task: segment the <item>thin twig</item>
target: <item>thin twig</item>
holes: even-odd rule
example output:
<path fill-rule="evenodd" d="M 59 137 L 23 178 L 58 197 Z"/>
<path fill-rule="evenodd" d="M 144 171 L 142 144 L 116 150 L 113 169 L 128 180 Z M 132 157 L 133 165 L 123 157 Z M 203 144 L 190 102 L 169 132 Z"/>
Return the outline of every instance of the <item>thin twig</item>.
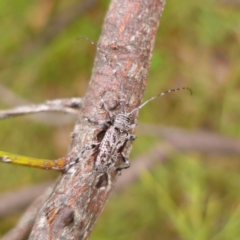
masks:
<path fill-rule="evenodd" d="M 62 115 L 61 118 L 55 114 L 53 113 L 49 112 L 47 113 L 40 113 L 36 115 L 26 115 L 28 119 L 30 119 L 33 121 L 38 122 L 42 124 L 54 126 L 60 126 L 67 125 L 73 123 L 76 119 L 76 115 L 70 114 L 66 115 Z M 19 96 L 8 88 L 7 87 L 0 84 L 0 89 L 1 103 L 6 104 L 4 105 L 16 108 L 14 107 L 17 105 L 28 106 L 33 104 L 31 103 L 30 103 L 25 99 Z M 71 99 L 72 98 L 68 99 L 71 100 Z"/>
<path fill-rule="evenodd" d="M 34 114 L 44 112 L 59 112 L 68 113 L 76 115 L 79 113 L 79 109 L 81 108 L 82 99 L 80 98 L 64 98 L 66 99 L 61 99 L 49 100 L 41 104 L 34 104 L 23 106 L 17 107 L 12 109 L 4 110 L 0 110 L 0 119 L 3 119 L 13 117 L 30 114 Z"/>

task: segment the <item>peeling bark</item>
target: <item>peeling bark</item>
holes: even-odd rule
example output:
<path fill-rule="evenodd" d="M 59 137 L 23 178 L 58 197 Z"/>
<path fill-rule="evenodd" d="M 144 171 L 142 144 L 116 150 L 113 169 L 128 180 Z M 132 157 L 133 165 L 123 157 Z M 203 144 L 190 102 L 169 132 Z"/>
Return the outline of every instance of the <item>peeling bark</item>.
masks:
<path fill-rule="evenodd" d="M 70 156 L 74 159 L 79 159 L 79 162 L 70 168 L 67 172 L 62 174 L 52 194 L 40 210 L 31 234 L 29 239 L 88 239 L 98 217 L 102 211 L 110 194 L 113 189 L 119 173 L 115 170 L 107 173 L 98 173 L 93 171 L 95 152 L 91 149 L 86 150 L 87 145 L 98 142 L 97 136 L 101 131 L 99 126 L 84 121 L 84 117 L 103 120 L 106 119 L 106 113 L 101 104 L 100 97 L 102 97 L 109 108 L 114 113 L 119 113 L 121 110 L 119 102 L 123 94 L 127 112 L 131 110 L 140 104 L 146 84 L 155 36 L 163 9 L 165 0 L 139 0 L 135 1 L 123 0 L 113 0 L 110 6 L 104 23 L 103 30 L 98 46 L 111 62 L 111 67 L 102 53 L 98 51 L 88 91 L 82 105 L 82 110 L 79 116 L 72 135 L 73 137 L 70 148 Z M 112 66 L 116 70 L 117 80 L 114 76 Z M 129 152 L 130 146 L 128 146 L 127 152 Z"/>

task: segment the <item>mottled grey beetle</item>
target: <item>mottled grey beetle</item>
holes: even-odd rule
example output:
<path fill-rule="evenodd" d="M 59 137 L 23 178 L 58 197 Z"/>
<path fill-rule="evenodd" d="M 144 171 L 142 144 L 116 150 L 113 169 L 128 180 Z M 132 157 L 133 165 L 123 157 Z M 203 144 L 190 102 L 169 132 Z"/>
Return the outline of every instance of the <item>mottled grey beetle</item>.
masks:
<path fill-rule="evenodd" d="M 95 162 L 94 166 L 94 170 L 98 172 L 106 172 L 108 169 L 113 167 L 118 170 L 124 169 L 129 167 L 130 165 L 128 158 L 124 155 L 123 151 L 126 145 L 129 140 L 133 140 L 137 137 L 131 133 L 131 129 L 137 125 L 135 124 L 131 124 L 131 118 L 133 113 L 139 110 L 148 103 L 156 98 L 164 95 L 171 92 L 182 90 L 189 90 L 191 94 L 191 89 L 184 87 L 165 91 L 151 98 L 145 102 L 128 113 L 122 109 L 122 112 L 118 114 L 113 116 L 106 105 L 103 99 L 101 97 L 101 101 L 105 110 L 107 111 L 109 117 L 109 121 L 93 120 L 88 118 L 84 118 L 89 122 L 101 125 L 105 128 L 106 132 L 101 142 L 91 145 L 96 148 L 97 153 Z M 92 44 L 95 45 L 98 51 L 103 54 L 106 59 L 112 68 L 112 65 L 105 53 L 89 39 L 84 37 L 80 37 L 87 40 Z M 118 80 L 116 72 L 113 68 L 113 73 Z"/>

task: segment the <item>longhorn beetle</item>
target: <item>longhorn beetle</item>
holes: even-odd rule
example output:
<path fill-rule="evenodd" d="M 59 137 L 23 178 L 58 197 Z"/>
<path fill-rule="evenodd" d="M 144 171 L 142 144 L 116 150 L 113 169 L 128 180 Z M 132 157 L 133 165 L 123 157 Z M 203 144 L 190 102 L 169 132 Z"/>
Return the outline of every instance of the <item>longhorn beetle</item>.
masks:
<path fill-rule="evenodd" d="M 94 166 L 94 170 L 98 172 L 106 172 L 112 167 L 118 170 L 130 167 L 129 159 L 124 155 L 123 151 L 126 145 L 129 140 L 133 140 L 137 137 L 129 132 L 129 131 L 137 125 L 135 124 L 131 124 L 131 119 L 133 113 L 140 110 L 144 106 L 151 101 L 168 93 L 181 90 L 188 90 L 192 95 L 191 88 L 183 87 L 165 91 L 151 98 L 129 112 L 125 112 L 122 99 L 119 100 L 123 108 L 121 113 L 112 116 L 112 115 L 107 106 L 102 98 L 101 99 L 104 108 L 108 114 L 109 121 L 98 121 L 87 118 L 85 118 L 88 122 L 95 123 L 104 126 L 106 130 L 105 134 L 101 142 L 91 145 L 97 147 L 97 155 Z M 93 42 L 89 39 L 84 37 L 80 37 L 87 40 L 96 47 L 99 52 L 104 55 L 110 66 L 112 68 L 111 62 L 102 50 Z M 116 72 L 113 68 L 113 73 L 118 80 Z M 120 163 L 118 159 L 122 159 L 122 161 Z"/>
<path fill-rule="evenodd" d="M 191 89 L 186 87 L 178 88 L 166 91 L 159 94 L 151 98 L 136 108 L 129 112 L 125 112 L 125 103 L 123 100 L 124 93 L 123 90 L 123 86 L 121 83 L 120 87 L 121 93 L 120 99 L 120 103 L 122 108 L 122 112 L 113 116 L 102 98 L 101 99 L 103 106 L 107 113 L 108 117 L 108 121 L 102 121 L 100 120 L 96 121 L 88 118 L 84 118 L 89 122 L 90 122 L 102 125 L 104 128 L 105 134 L 101 142 L 93 144 L 84 148 L 81 154 L 84 154 L 85 151 L 92 149 L 97 153 L 94 165 L 94 170 L 97 172 L 107 172 L 109 168 L 119 170 L 127 168 L 131 165 L 130 164 L 127 158 L 124 154 L 124 149 L 128 141 L 136 139 L 135 135 L 131 134 L 131 129 L 137 125 L 135 124 L 131 124 L 131 119 L 133 113 L 139 110 L 148 103 L 158 97 L 162 96 L 166 94 L 174 91 L 185 90 L 189 90 L 191 94 Z M 66 171 L 73 165 L 79 161 L 79 157 L 73 161 L 70 154 L 62 158 L 56 160 L 40 159 L 31 158 L 14 154 L 4 152 L 0 152 L 0 161 L 7 163 L 11 163 L 40 168 L 57 170 L 62 171 Z M 112 66 L 112 64 L 109 60 L 105 53 L 89 39 L 85 37 L 80 37 L 88 40 L 92 44 L 96 46 L 97 50 L 105 57 L 108 63 L 113 70 L 113 75 L 118 79 L 116 72 Z M 113 49 L 118 51 L 118 46 Z"/>

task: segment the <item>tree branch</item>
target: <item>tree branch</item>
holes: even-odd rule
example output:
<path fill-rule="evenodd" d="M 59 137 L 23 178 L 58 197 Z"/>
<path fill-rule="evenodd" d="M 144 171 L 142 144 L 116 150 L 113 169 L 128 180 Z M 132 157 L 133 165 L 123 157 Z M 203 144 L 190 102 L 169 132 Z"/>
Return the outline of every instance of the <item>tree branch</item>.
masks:
<path fill-rule="evenodd" d="M 86 97 L 83 103 L 83 107 L 74 129 L 70 155 L 74 162 L 77 158 L 80 162 L 71 167 L 67 173 L 62 174 L 54 191 L 39 212 L 31 234 L 29 239 L 88 239 L 89 236 L 115 184 L 119 172 L 115 170 L 106 174 L 93 171 L 95 155 L 94 151 L 86 148 L 89 144 L 96 143 L 98 135 L 101 131 L 98 126 L 86 122 L 84 117 L 100 120 L 104 120 L 107 114 L 102 108 L 100 97 L 102 97 L 111 110 L 116 113 L 120 111 L 119 105 L 120 85 L 123 86 L 126 106 L 126 110 L 129 111 L 137 106 L 141 101 L 146 84 L 148 72 L 155 36 L 165 1 L 157 0 L 140 0 L 131 2 L 127 0 L 113 0 L 110 6 L 103 28 L 103 32 L 100 39 L 99 44 L 101 51 L 104 51 L 111 61 L 111 65 L 116 67 L 118 79 L 115 79 L 112 69 L 102 54 L 98 52 L 96 59 L 92 77 Z"/>
<path fill-rule="evenodd" d="M 152 169 L 155 165 L 163 162 L 177 151 L 188 152 L 198 151 L 199 153 L 221 155 L 240 155 L 240 145 L 239 140 L 236 140 L 225 137 L 215 133 L 205 132 L 200 132 L 198 131 L 190 133 L 180 129 L 160 127 L 146 124 L 141 124 L 141 127 L 139 128 L 140 134 L 154 135 L 168 140 L 168 143 L 158 144 L 152 148 L 149 152 L 142 156 L 137 157 L 133 162 L 129 170 L 123 172 L 116 185 L 114 192 L 118 191 L 136 181 L 143 170 Z M 9 193 L 1 197 L 0 198 L 0 217 L 11 214 L 13 209 L 18 210 L 23 206 L 29 205 L 34 193 L 37 193 L 34 195 L 39 195 L 42 190 L 42 185 L 24 190 L 20 190 L 16 193 Z M 18 231 L 22 232 L 22 228 L 28 228 L 30 230 L 28 221 L 19 220 L 21 228 L 18 226 L 12 232 L 16 233 Z M 7 238 L 9 240 L 22 240 L 21 234 L 20 234 Z M 35 208 L 39 208 L 39 205 L 34 204 Z M 14 199 L 21 199 L 20 203 Z M 24 222 L 28 225 L 26 226 L 20 223 Z M 27 192 L 31 192 L 30 196 Z M 9 233 L 5 236 L 10 236 Z M 37 217 L 35 213 L 34 218 Z M 21 218 L 24 219 L 25 215 Z"/>
<path fill-rule="evenodd" d="M 0 119 L 3 119 L 13 117 L 30 114 L 34 114 L 42 112 L 60 112 L 74 114 L 78 114 L 81 107 L 82 99 L 80 98 L 68 98 L 70 99 L 64 98 L 66 99 L 61 99 L 49 100 L 42 104 L 33 104 L 24 106 L 20 106 L 12 109 L 4 110 L 0 110 Z"/>
<path fill-rule="evenodd" d="M 64 125 L 72 123 L 75 119 L 72 116 L 74 115 L 65 115 L 60 118 L 54 114 L 44 113 L 42 113 L 38 115 L 31 115 L 27 117 L 31 119 L 32 120 L 38 122 L 40 122 L 47 125 L 55 125 L 53 126 L 60 125 Z M 10 106 L 14 107 L 18 104 L 19 105 L 32 105 L 31 103 L 19 96 L 18 96 L 13 92 L 6 87 L 0 84 L 0 88 L 1 102 L 8 106 Z M 66 99 L 67 102 L 69 100 L 67 99 Z M 70 101 L 71 99 L 71 98 L 69 99 Z"/>
<path fill-rule="evenodd" d="M 155 136 L 165 139 L 172 148 L 182 152 L 198 152 L 203 154 L 226 155 L 240 155 L 240 141 L 223 136 L 216 133 L 199 131 L 188 132 L 183 129 L 162 127 L 146 124 L 139 124 L 138 135 L 144 135 Z M 43 187 L 47 184 L 42 184 L 25 189 L 16 192 L 0 195 L 0 218 L 20 210 L 24 206 L 28 206 L 35 198 L 41 194 Z M 136 165 L 145 165 L 144 161 L 148 161 L 150 165 L 155 160 L 161 162 L 168 158 L 170 153 L 162 150 L 166 144 L 160 144 L 156 145 L 151 152 L 143 156 L 140 156 L 134 159 L 130 169 L 123 172 L 123 177 L 119 178 L 115 188 L 115 190 L 130 184 L 125 176 L 129 175 L 133 177 L 140 174 L 135 166 Z M 22 201 L 15 201 L 15 199 L 19 199 Z M 157 152 L 163 153 L 165 154 L 157 154 Z M 119 185 L 123 186 L 119 187 Z"/>

